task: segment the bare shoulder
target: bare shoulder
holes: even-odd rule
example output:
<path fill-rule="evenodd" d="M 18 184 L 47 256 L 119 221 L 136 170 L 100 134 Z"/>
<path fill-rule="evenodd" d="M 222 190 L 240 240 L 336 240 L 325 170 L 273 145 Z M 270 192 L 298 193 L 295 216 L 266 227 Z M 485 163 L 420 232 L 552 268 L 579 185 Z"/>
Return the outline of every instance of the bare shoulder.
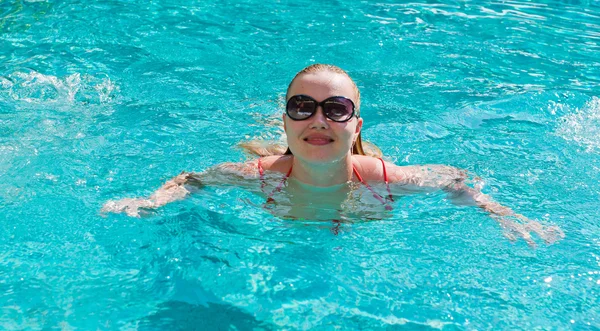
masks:
<path fill-rule="evenodd" d="M 357 170 L 364 180 L 374 182 L 381 181 L 379 182 L 384 182 L 384 166 L 381 159 L 375 158 L 370 156 L 358 155 L 353 155 L 353 164 Z M 392 167 L 396 167 L 393 163 L 385 162 L 384 160 L 386 173 L 387 173 L 389 177 L 389 169 Z"/>
<path fill-rule="evenodd" d="M 260 158 L 260 164 L 262 168 L 266 171 L 273 171 L 282 173 L 286 173 L 292 165 L 293 159 L 292 155 L 277 155 L 273 156 L 268 156 Z M 258 163 L 259 159 L 252 162 L 256 165 L 257 170 L 258 168 Z"/>
<path fill-rule="evenodd" d="M 357 155 L 353 155 L 353 160 L 354 164 L 364 180 L 375 182 L 383 182 L 385 177 L 387 176 L 389 182 L 401 182 L 412 176 L 413 174 L 418 172 L 419 166 L 399 166 L 387 161 L 368 156 Z"/>
<path fill-rule="evenodd" d="M 291 157 L 287 156 L 269 156 L 244 162 L 227 162 L 216 165 L 204 172 L 201 178 L 210 175 L 216 176 L 217 175 L 224 175 L 247 179 L 258 178 L 260 173 L 259 170 L 259 159 L 260 161 L 260 166 L 263 170 L 268 171 L 287 172 L 291 164 Z M 202 180 L 206 182 L 206 177 Z M 201 174 L 194 174 L 199 176 Z"/>

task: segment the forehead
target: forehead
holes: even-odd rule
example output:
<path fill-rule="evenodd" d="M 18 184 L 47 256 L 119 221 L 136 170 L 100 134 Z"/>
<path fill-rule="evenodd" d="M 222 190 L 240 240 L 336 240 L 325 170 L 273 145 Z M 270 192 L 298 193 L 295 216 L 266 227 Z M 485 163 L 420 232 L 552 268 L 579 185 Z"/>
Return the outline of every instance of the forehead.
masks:
<path fill-rule="evenodd" d="M 294 80 L 289 90 L 288 97 L 300 94 L 308 95 L 319 101 L 321 101 L 332 96 L 344 96 L 356 101 L 356 98 L 354 86 L 350 78 L 342 74 L 325 71 L 314 73 L 310 73 L 302 74 Z"/>

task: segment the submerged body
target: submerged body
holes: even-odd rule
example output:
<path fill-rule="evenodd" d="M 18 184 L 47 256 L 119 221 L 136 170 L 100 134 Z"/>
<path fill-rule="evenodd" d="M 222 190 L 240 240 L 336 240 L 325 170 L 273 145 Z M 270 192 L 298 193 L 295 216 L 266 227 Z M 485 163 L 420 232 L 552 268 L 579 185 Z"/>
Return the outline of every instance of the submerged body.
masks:
<path fill-rule="evenodd" d="M 216 166 L 202 173 L 183 173 L 169 181 L 148 198 L 126 199 L 108 202 L 102 210 L 113 212 L 124 212 L 132 216 L 139 216 L 140 209 L 160 207 L 167 203 L 184 198 L 195 188 L 205 185 L 232 185 L 244 187 L 265 196 L 267 208 L 275 215 L 294 218 L 323 218 L 338 222 L 351 214 L 362 219 L 383 218 L 392 211 L 394 197 L 412 193 L 419 193 L 443 190 L 454 204 L 478 206 L 496 219 L 506 231 L 506 235 L 513 240 L 519 237 L 534 245 L 530 232 L 536 232 L 545 242 L 553 242 L 565 236 L 557 227 L 543 227 L 540 223 L 530 220 L 493 200 L 478 189 L 467 185 L 468 177 L 466 171 L 443 165 L 398 166 L 366 154 L 362 146 L 361 132 L 363 120 L 360 116 L 360 93 L 354 81 L 341 69 L 326 65 L 314 65 L 306 68 L 295 76 L 287 90 L 287 105 L 283 120 L 288 149 L 283 155 L 267 155 L 254 151 L 260 158 L 244 163 L 227 163 Z"/>
<path fill-rule="evenodd" d="M 234 186 L 243 187 L 265 198 L 263 207 L 275 216 L 284 218 L 320 220 L 337 223 L 353 219 L 373 220 L 389 218 L 394 212 L 386 206 L 395 206 L 389 199 L 397 199 L 409 194 L 433 192 L 443 190 L 451 202 L 458 205 L 470 205 L 479 207 L 494 217 L 505 230 L 505 235 L 512 240 L 516 240 L 519 236 L 534 246 L 531 232 L 535 233 L 547 243 L 552 243 L 564 237 L 562 231 L 556 226 L 543 227 L 540 223 L 531 220 L 494 201 L 490 197 L 467 185 L 468 176 L 464 170 L 442 165 L 400 166 L 384 162 L 389 185 L 385 185 L 384 168 L 380 159 L 368 156 L 352 155 L 352 164 L 368 186 L 364 185 L 354 173 L 348 181 L 334 185 L 320 186 L 302 182 L 294 176 L 294 156 L 270 156 L 243 163 L 224 163 L 200 173 L 184 172 L 170 180 L 157 190 L 148 198 L 125 199 L 107 202 L 103 208 L 104 212 L 122 212 L 138 218 L 144 209 L 154 209 L 174 201 L 182 199 L 203 186 Z M 263 177 L 260 173 L 259 160 L 263 171 Z M 389 187 L 391 197 L 385 196 Z"/>

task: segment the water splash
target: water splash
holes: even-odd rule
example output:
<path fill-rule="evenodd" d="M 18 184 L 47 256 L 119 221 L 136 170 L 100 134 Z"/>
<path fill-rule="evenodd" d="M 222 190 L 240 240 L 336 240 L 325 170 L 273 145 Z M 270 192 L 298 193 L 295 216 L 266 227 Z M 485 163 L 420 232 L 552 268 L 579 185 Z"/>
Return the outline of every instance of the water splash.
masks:
<path fill-rule="evenodd" d="M 118 86 L 107 76 L 95 76 L 87 74 L 74 73 L 61 78 L 56 76 L 43 74 L 34 70 L 27 70 L 25 71 L 16 71 L 0 78 L 0 94 L 6 94 L 11 100 L 35 104 L 56 103 L 61 103 L 72 104 L 76 103 L 91 104 L 101 104 L 110 103 L 114 98 L 118 90 Z"/>
<path fill-rule="evenodd" d="M 595 150 L 600 150 L 600 98 L 594 97 L 582 107 L 559 118 L 559 126 L 556 132 L 557 135 L 568 141 L 573 141 L 581 146 L 586 148 L 586 151 L 591 152 Z"/>

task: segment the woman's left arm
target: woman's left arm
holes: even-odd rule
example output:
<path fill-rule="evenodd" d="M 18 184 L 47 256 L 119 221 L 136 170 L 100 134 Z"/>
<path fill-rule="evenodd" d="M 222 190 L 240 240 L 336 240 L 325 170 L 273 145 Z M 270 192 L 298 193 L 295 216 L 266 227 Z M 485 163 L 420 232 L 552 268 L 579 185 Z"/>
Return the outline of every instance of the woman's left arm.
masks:
<path fill-rule="evenodd" d="M 482 193 L 479 187 L 471 187 L 467 185 L 468 175 L 465 170 L 443 165 L 401 166 L 396 166 L 388 163 L 389 181 L 395 184 L 395 192 L 428 192 L 436 190 L 442 190 L 446 192 L 450 201 L 457 205 L 474 205 L 484 210 L 497 220 L 504 230 L 507 237 L 512 240 L 522 237 L 529 245 L 535 245 L 530 233 L 534 232 L 547 243 L 552 243 L 564 237 L 562 230 L 556 226 L 543 227 L 539 222 L 531 220 L 522 215 L 515 212 L 510 208 L 502 205 L 495 201 L 488 195 Z"/>

